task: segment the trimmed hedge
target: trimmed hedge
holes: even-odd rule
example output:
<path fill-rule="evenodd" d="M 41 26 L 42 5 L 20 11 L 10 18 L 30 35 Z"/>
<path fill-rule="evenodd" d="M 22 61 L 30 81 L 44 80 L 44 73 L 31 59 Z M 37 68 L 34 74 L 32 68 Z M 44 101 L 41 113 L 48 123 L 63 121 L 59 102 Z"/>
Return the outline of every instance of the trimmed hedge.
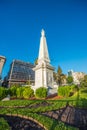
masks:
<path fill-rule="evenodd" d="M 58 94 L 59 96 L 68 97 L 70 92 L 70 86 L 61 86 L 63 87 L 59 87 L 58 90 Z"/>
<path fill-rule="evenodd" d="M 28 86 L 27 87 L 25 86 L 21 87 L 23 86 L 20 87 L 19 85 L 19 87 L 13 86 L 9 89 L 10 91 L 10 95 L 13 96 L 17 97 L 18 98 L 30 98 L 34 96 L 34 90 L 30 88 L 32 87 Z"/>
<path fill-rule="evenodd" d="M 41 87 L 37 89 L 36 90 L 35 94 L 36 98 L 46 98 L 47 96 L 47 89 L 45 87 Z"/>
<path fill-rule="evenodd" d="M 74 85 L 70 86 L 62 86 L 58 88 L 58 94 L 59 96 L 68 97 L 74 95 L 78 90 L 78 86 Z"/>
<path fill-rule="evenodd" d="M 24 87 L 20 87 L 16 89 L 16 92 L 17 98 L 23 98 L 23 95 Z"/>
<path fill-rule="evenodd" d="M 34 97 L 34 90 L 30 88 L 32 87 L 25 87 L 23 93 L 23 97 L 26 98 L 30 98 Z"/>
<path fill-rule="evenodd" d="M 16 96 L 16 92 L 17 88 L 16 86 L 11 86 L 13 87 L 9 88 L 10 94 L 10 96 Z"/>
<path fill-rule="evenodd" d="M 0 100 L 6 97 L 7 96 L 6 89 L 7 88 L 0 87 Z"/>

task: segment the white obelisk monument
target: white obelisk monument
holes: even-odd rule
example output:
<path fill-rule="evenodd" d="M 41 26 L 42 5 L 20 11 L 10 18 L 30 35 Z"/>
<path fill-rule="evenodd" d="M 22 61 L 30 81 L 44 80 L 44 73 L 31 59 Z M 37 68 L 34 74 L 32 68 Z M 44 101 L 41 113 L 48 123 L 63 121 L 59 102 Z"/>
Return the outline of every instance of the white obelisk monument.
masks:
<path fill-rule="evenodd" d="M 34 69 L 35 73 L 35 89 L 39 88 L 40 87 L 44 87 L 50 89 L 48 88 L 53 88 L 53 72 L 54 68 L 50 65 L 50 60 L 48 51 L 46 39 L 45 34 L 45 32 L 42 28 L 40 42 L 39 54 L 38 59 L 38 63 Z"/>

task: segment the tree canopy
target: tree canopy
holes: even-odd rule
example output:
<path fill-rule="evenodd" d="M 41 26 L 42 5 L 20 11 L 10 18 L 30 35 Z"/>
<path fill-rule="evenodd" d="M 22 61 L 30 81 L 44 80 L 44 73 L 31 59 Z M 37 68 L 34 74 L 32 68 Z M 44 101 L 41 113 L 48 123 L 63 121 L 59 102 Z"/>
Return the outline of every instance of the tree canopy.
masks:
<path fill-rule="evenodd" d="M 68 76 L 66 79 L 68 84 L 74 83 L 73 82 L 73 77 L 72 76 Z"/>
<path fill-rule="evenodd" d="M 87 75 L 85 75 L 83 80 L 80 82 L 80 86 L 83 87 L 87 87 Z"/>
<path fill-rule="evenodd" d="M 54 79 L 60 87 L 63 82 L 65 78 L 66 79 L 65 73 L 64 75 L 62 72 L 62 70 L 60 66 L 58 66 L 57 73 L 54 72 Z"/>

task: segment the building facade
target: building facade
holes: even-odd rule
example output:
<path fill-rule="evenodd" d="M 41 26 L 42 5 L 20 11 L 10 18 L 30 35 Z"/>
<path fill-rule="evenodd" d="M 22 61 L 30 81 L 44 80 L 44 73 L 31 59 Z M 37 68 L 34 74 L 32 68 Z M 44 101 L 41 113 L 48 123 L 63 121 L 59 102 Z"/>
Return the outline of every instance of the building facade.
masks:
<path fill-rule="evenodd" d="M 1 77 L 3 67 L 6 61 L 6 58 L 4 56 L 0 56 L 0 75 Z"/>
<path fill-rule="evenodd" d="M 34 66 L 35 67 L 33 64 L 26 62 L 25 62 L 18 60 L 13 60 L 13 61 L 10 66 L 10 71 L 9 69 L 8 75 L 7 75 L 5 80 L 8 82 L 8 86 L 11 86 L 13 84 L 23 84 L 27 82 L 28 81 L 32 83 L 34 83 L 35 74 L 33 70 Z"/>
<path fill-rule="evenodd" d="M 4 56 L 0 56 L 0 87 L 2 83 L 2 70 L 6 61 L 6 58 Z"/>
<path fill-rule="evenodd" d="M 73 70 L 69 70 L 68 72 L 68 76 L 72 76 L 73 78 L 73 82 L 76 84 L 80 84 L 80 81 L 84 78 L 85 74 L 82 72 L 74 72 Z"/>

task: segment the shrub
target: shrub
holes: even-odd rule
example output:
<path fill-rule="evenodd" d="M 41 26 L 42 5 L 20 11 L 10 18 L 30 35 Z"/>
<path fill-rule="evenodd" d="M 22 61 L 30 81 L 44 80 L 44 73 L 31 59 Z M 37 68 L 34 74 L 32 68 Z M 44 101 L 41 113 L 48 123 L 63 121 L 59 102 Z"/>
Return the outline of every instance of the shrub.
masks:
<path fill-rule="evenodd" d="M 75 93 L 76 92 L 79 90 L 78 86 L 76 85 L 71 85 L 71 91 Z"/>
<path fill-rule="evenodd" d="M 10 94 L 10 89 L 9 88 L 5 88 L 5 94 L 8 95 Z"/>
<path fill-rule="evenodd" d="M 0 118 L 0 130 L 10 130 L 10 127 L 7 122 L 4 118 Z"/>
<path fill-rule="evenodd" d="M 24 87 L 19 87 L 18 89 L 17 87 L 16 94 L 18 98 L 23 98 L 23 95 Z"/>
<path fill-rule="evenodd" d="M 16 92 L 17 88 L 16 86 L 12 86 L 9 90 L 10 92 L 10 96 L 16 96 Z"/>
<path fill-rule="evenodd" d="M 80 86 L 83 88 L 87 87 L 87 81 L 83 81 L 85 80 L 81 81 Z"/>
<path fill-rule="evenodd" d="M 68 97 L 73 95 L 79 90 L 77 85 L 72 85 L 70 86 L 62 86 L 58 88 L 58 94 L 59 96 Z"/>
<path fill-rule="evenodd" d="M 23 93 L 23 97 L 26 98 L 30 98 L 34 96 L 34 90 L 30 88 L 32 87 L 25 87 Z"/>
<path fill-rule="evenodd" d="M 36 89 L 35 96 L 38 98 L 46 98 L 47 96 L 47 89 L 43 87 L 39 87 L 41 88 Z"/>
<path fill-rule="evenodd" d="M 68 97 L 70 93 L 70 89 L 71 90 L 70 86 L 62 86 L 58 88 L 58 94 L 59 96 Z"/>
<path fill-rule="evenodd" d="M 5 88 L 1 87 L 0 88 L 0 100 L 6 97 Z"/>

